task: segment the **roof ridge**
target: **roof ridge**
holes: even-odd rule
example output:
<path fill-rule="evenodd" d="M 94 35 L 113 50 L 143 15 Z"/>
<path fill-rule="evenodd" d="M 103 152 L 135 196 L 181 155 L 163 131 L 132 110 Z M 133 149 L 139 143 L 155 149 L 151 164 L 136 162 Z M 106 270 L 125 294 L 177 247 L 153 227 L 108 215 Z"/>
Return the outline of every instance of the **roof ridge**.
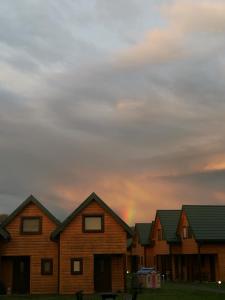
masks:
<path fill-rule="evenodd" d="M 55 239 L 59 233 L 63 231 L 66 226 L 73 220 L 78 213 L 79 213 L 86 207 L 94 200 L 95 201 L 104 209 L 113 216 L 113 217 L 124 229 L 126 231 L 132 236 L 133 234 L 131 229 L 129 225 L 124 222 L 105 202 L 94 192 L 93 192 L 76 208 L 75 208 L 73 212 L 69 214 L 67 218 L 54 230 L 52 234 L 52 238 Z"/>

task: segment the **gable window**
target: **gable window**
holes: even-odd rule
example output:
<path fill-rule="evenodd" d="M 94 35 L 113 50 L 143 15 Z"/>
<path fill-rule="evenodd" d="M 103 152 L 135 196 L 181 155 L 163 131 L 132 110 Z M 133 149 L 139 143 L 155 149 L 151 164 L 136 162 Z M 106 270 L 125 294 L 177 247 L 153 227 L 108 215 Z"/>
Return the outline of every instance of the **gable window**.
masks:
<path fill-rule="evenodd" d="M 52 275 L 53 273 L 53 260 L 48 258 L 44 258 L 46 259 L 41 259 L 41 274 L 44 275 Z"/>
<path fill-rule="evenodd" d="M 41 217 L 22 217 L 21 220 L 21 233 L 24 234 L 41 234 L 42 230 L 42 221 Z"/>
<path fill-rule="evenodd" d="M 72 258 L 71 261 L 71 274 L 74 275 L 79 275 L 83 273 L 83 259 L 81 258 Z"/>
<path fill-rule="evenodd" d="M 183 229 L 183 239 L 188 239 L 192 237 L 190 227 L 188 226 L 184 226 Z"/>
<path fill-rule="evenodd" d="M 158 239 L 159 241 L 163 240 L 163 233 L 162 229 L 158 229 L 157 233 L 158 235 Z"/>
<path fill-rule="evenodd" d="M 104 232 L 104 216 L 102 215 L 83 215 L 83 232 Z"/>

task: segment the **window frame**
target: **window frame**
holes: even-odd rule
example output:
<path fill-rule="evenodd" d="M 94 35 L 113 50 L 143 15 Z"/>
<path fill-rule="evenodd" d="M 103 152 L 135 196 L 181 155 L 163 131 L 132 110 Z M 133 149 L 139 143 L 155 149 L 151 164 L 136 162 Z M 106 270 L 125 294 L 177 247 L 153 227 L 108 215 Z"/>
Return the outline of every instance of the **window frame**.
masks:
<path fill-rule="evenodd" d="M 104 231 L 104 215 L 102 214 L 86 214 L 82 215 L 82 229 L 84 233 L 103 233 Z M 85 219 L 87 218 L 101 218 L 101 229 L 86 229 L 85 226 Z"/>
<path fill-rule="evenodd" d="M 74 257 L 70 259 L 71 269 L 71 275 L 82 275 L 83 273 L 83 258 L 81 257 Z M 80 263 L 80 270 L 78 271 L 74 271 L 74 263 L 75 261 L 79 261 Z"/>
<path fill-rule="evenodd" d="M 40 216 L 23 216 L 21 217 L 20 226 L 20 234 L 25 235 L 38 235 L 42 233 L 42 217 Z M 34 219 L 39 220 L 39 226 L 38 231 L 24 231 L 23 224 L 25 219 L 26 220 L 32 220 Z"/>
<path fill-rule="evenodd" d="M 53 259 L 51 258 L 42 258 L 41 261 L 41 275 L 53 275 Z M 44 265 L 46 262 L 50 262 L 50 271 L 48 272 L 45 271 L 44 266 Z"/>

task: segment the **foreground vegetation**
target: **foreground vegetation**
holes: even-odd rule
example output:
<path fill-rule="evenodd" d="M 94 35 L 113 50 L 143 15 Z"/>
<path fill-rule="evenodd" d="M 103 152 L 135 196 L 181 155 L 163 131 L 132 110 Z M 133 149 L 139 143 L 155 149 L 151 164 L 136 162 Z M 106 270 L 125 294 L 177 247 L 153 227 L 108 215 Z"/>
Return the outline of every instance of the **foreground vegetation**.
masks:
<path fill-rule="evenodd" d="M 202 284 L 196 283 L 197 284 L 171 283 L 164 283 L 160 289 L 152 290 L 145 290 L 140 294 L 138 296 L 137 300 L 182 300 L 210 300 L 225 299 L 225 285 L 222 285 L 219 289 L 215 283 L 211 283 L 207 284 L 207 283 Z M 1 296 L 2 300 L 37 300 L 74 300 L 77 298 L 74 296 Z M 92 296 L 84 296 L 84 300 L 98 300 L 102 299 L 97 295 Z M 129 296 L 121 294 L 116 300 L 130 300 Z"/>

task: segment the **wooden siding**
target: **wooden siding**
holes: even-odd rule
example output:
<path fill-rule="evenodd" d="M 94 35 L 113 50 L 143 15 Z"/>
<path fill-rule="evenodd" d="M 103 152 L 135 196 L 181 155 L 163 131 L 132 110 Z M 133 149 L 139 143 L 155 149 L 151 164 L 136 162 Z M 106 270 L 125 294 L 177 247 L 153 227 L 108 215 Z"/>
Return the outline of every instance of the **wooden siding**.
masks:
<path fill-rule="evenodd" d="M 127 235 L 124 229 L 114 219 L 111 215 L 105 212 L 103 208 L 94 201 L 76 216 L 60 235 L 60 294 L 72 294 L 81 289 L 86 293 L 90 293 L 94 292 L 94 254 L 126 254 Z M 82 214 L 104 214 L 104 220 L 105 224 L 103 233 L 84 233 L 82 230 Z M 83 275 L 71 275 L 70 268 L 70 259 L 74 257 L 83 257 Z M 116 277 L 112 276 L 112 288 L 123 290 L 124 286 L 124 281 L 118 282 L 114 282 Z M 112 268 L 113 269 L 118 267 L 118 262 L 113 259 L 112 262 L 113 263 Z"/>
<path fill-rule="evenodd" d="M 58 275 L 58 250 L 57 243 L 50 240 L 50 235 L 52 231 L 56 229 L 56 224 L 47 217 L 37 206 L 31 203 L 25 207 L 23 211 L 16 216 L 6 227 L 6 230 L 10 233 L 11 237 L 10 242 L 2 244 L 1 255 L 5 257 L 16 256 L 30 256 L 30 294 L 52 294 L 57 293 Z M 20 235 L 20 225 L 21 217 L 25 216 L 38 216 L 42 217 L 42 234 L 34 235 Z M 53 258 L 53 275 L 41 275 L 41 258 Z M 9 283 L 6 284 L 9 286 Z"/>

